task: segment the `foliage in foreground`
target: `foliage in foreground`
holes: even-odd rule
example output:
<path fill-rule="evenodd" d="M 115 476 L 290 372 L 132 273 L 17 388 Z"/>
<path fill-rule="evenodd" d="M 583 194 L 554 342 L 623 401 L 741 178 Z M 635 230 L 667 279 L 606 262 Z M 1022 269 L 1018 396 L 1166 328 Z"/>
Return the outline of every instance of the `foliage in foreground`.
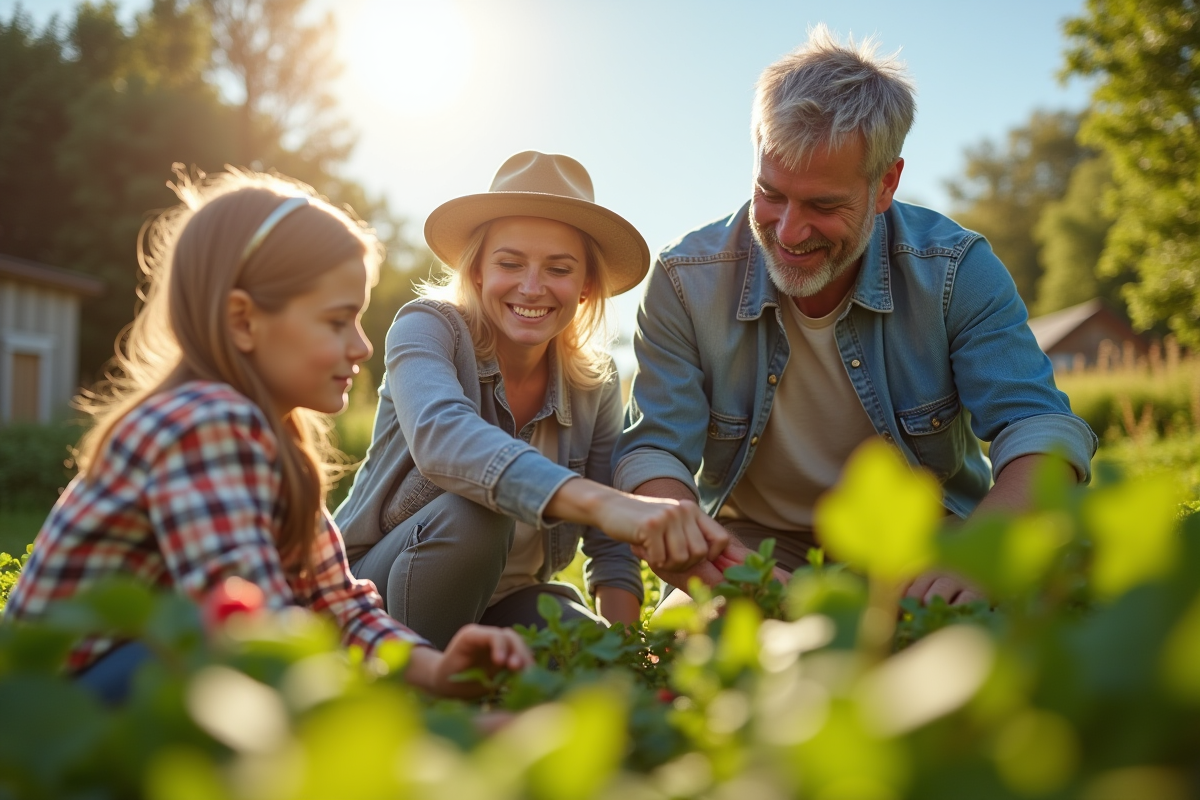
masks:
<path fill-rule="evenodd" d="M 0 707 L 21 725 L 0 726 L 0 797 L 298 798 L 303 797 L 652 798 L 786 797 L 821 798 L 1190 797 L 1200 791 L 1194 756 L 1200 746 L 1200 516 L 1177 521 L 1175 488 L 1150 477 L 1079 492 L 1046 486 L 1036 511 L 1017 520 L 992 519 L 945 532 L 932 480 L 911 473 L 882 445 L 871 445 L 849 464 L 844 482 L 817 510 L 831 555 L 851 568 L 818 563 L 797 573 L 786 589 L 772 582 L 770 549 L 761 551 L 701 602 L 643 630 L 601 629 L 561 620 L 548 605 L 546 626 L 525 632 L 538 653 L 538 666 L 518 676 L 499 676 L 483 705 L 428 700 L 400 680 L 406 652 L 397 646 L 368 662 L 340 652 L 328 624 L 299 610 L 278 618 L 234 619 L 214 640 L 205 640 L 196 608 L 176 596 L 154 598 L 138 587 L 115 584 L 62 607 L 46 625 L 0 627 Z M 111 629 L 151 644 L 160 660 L 140 672 L 131 704 L 106 710 L 55 672 L 74 634 L 94 629 Z M 964 572 L 1001 599 L 997 610 L 900 604 L 899 588 L 912 574 L 935 565 Z"/>

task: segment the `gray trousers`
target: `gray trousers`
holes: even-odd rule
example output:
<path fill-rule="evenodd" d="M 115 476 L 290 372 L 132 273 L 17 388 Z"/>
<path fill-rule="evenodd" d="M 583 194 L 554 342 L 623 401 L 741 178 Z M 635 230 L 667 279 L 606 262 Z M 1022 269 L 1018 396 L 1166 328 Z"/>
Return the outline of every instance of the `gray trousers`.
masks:
<path fill-rule="evenodd" d="M 585 617 L 604 625 L 604 621 L 591 612 L 577 590 L 568 584 L 546 583 L 521 589 L 489 608 L 489 602 L 503 573 L 514 536 L 514 520 L 447 491 L 392 530 L 350 568 L 355 577 L 374 581 L 389 614 L 443 650 L 460 627 L 473 622 L 506 627 L 518 624 L 539 626 L 545 623 L 536 611 L 539 594 L 549 594 L 562 605 L 564 619 Z"/>

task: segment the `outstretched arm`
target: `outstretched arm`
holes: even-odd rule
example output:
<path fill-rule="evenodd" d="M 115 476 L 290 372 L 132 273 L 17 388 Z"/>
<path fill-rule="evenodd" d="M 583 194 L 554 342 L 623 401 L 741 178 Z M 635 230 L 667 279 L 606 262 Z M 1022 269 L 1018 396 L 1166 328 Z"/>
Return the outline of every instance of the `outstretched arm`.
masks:
<path fill-rule="evenodd" d="M 1074 482 L 1078 480 L 1077 473 L 1071 465 L 1059 457 L 1041 454 L 1031 454 L 1016 458 L 1009 462 L 997 476 L 995 483 L 976 509 L 972 517 L 984 516 L 995 513 L 1018 514 L 1031 509 L 1034 479 L 1047 468 L 1061 470 L 1067 481 Z M 951 605 L 960 605 L 985 598 L 983 593 L 964 579 L 951 573 L 932 571 L 919 576 L 906 588 L 905 596 L 918 598 L 926 604 L 939 595 Z"/>

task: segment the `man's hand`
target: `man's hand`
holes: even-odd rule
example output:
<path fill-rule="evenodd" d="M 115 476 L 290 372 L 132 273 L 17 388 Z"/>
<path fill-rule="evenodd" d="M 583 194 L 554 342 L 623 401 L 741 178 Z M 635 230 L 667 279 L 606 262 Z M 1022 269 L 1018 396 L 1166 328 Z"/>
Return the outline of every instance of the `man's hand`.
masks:
<path fill-rule="evenodd" d="M 752 551 L 735 537 L 730 534 L 728 546 L 714 559 L 701 562 L 689 570 L 674 572 L 655 570 L 656 574 L 669 584 L 686 592 L 688 581 L 693 577 L 697 577 L 708 586 L 714 586 L 724 580 L 724 570 L 732 566 L 743 563 L 747 555 Z M 786 570 L 776 566 L 774 576 L 786 585 L 791 576 Z"/>
<path fill-rule="evenodd" d="M 502 670 L 518 671 L 535 663 L 532 654 L 519 635 L 511 629 L 469 624 L 460 629 L 451 640 L 444 653 L 428 647 L 414 647 L 405 676 L 409 682 L 433 694 L 445 697 L 469 698 L 485 694 L 487 689 L 477 681 L 457 682 L 451 680 L 452 676 L 472 668 L 481 668 L 490 676 Z"/>
<path fill-rule="evenodd" d="M 955 606 L 986 599 L 982 592 L 962 578 L 947 572 L 930 571 L 919 576 L 906 587 L 904 596 L 917 598 L 924 604 L 930 603 L 935 596 L 940 596 L 950 605 Z"/>

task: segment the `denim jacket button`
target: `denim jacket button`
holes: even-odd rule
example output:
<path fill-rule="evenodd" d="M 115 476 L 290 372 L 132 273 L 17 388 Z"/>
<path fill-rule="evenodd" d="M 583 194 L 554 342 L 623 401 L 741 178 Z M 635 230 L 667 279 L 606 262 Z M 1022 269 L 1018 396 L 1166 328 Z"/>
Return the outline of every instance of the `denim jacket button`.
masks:
<path fill-rule="evenodd" d="M 715 436 L 718 434 L 719 430 L 718 426 L 714 423 L 709 426 L 709 431 L 710 435 Z"/>
<path fill-rule="evenodd" d="M 778 382 L 777 376 L 771 373 L 768 377 L 768 383 L 771 385 L 776 385 Z"/>
<path fill-rule="evenodd" d="M 758 444 L 759 438 L 757 435 L 753 435 L 755 436 L 752 436 L 750 442 L 751 446 L 754 446 Z"/>
<path fill-rule="evenodd" d="M 859 368 L 861 365 L 861 361 L 858 359 L 853 359 L 850 363 L 851 367 L 855 368 Z"/>
<path fill-rule="evenodd" d="M 893 436 L 889 432 L 885 432 L 882 437 L 885 441 L 890 443 L 893 442 Z"/>
<path fill-rule="evenodd" d="M 935 429 L 940 428 L 941 424 L 942 424 L 940 420 L 934 417 L 931 422 L 931 426 Z"/>

